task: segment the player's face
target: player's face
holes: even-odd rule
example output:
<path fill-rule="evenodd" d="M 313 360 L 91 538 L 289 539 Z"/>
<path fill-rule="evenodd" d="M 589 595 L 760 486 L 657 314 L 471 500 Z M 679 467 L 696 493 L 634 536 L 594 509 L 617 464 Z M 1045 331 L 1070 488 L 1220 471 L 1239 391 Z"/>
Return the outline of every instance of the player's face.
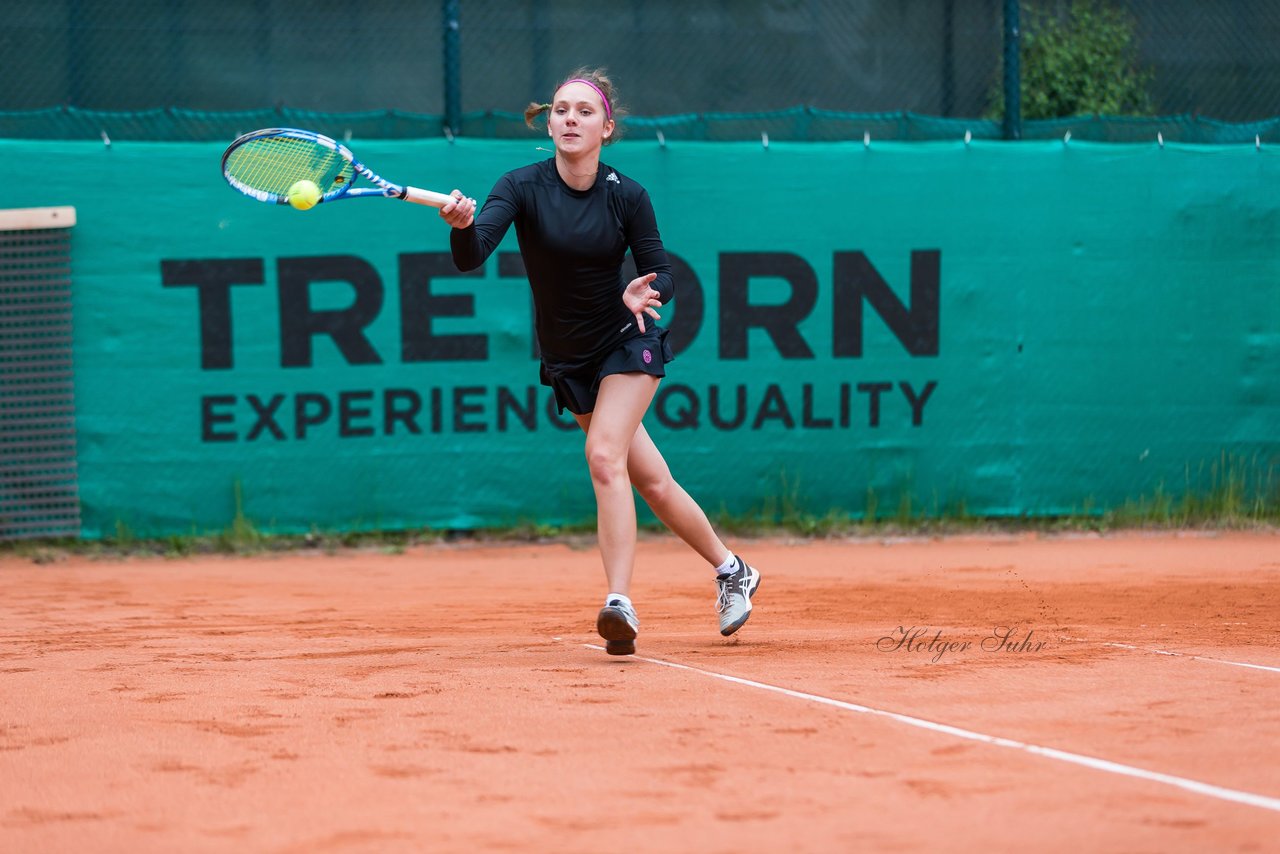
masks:
<path fill-rule="evenodd" d="M 559 151 L 565 154 L 580 154 L 598 150 L 613 131 L 614 122 L 607 118 L 600 95 L 584 82 L 570 82 L 555 93 L 548 121 L 549 132 Z"/>

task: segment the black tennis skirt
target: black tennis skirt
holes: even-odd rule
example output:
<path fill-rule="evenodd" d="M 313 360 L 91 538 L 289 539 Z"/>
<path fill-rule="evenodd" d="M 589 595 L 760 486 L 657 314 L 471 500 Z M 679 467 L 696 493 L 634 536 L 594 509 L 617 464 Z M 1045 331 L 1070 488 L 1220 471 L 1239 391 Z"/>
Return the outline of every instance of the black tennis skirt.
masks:
<path fill-rule="evenodd" d="M 584 364 L 566 364 L 543 360 L 540 371 L 541 383 L 552 388 L 560 413 L 567 409 L 574 414 L 588 414 L 594 410 L 600 383 L 604 377 L 614 374 L 639 372 L 658 377 L 665 377 L 665 364 L 673 360 L 674 355 L 667 341 L 668 329 L 650 325 L 647 331 L 624 341 L 600 358 Z"/>

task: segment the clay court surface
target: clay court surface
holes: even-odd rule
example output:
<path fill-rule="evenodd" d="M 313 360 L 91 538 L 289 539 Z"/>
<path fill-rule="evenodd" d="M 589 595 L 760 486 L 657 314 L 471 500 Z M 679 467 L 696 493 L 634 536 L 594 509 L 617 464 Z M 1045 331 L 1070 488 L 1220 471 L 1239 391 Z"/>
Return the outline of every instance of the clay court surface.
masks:
<path fill-rule="evenodd" d="M 1257 532 L 1050 536 L 1029 534 L 933 539 L 745 542 L 739 550 L 765 573 L 752 619 L 734 640 L 717 635 L 710 572 L 675 540 L 643 540 L 634 592 L 642 623 L 637 658 L 611 658 L 595 647 L 594 617 L 605 590 L 593 544 L 451 544 L 407 550 L 117 561 L 70 557 L 43 566 L 10 554 L 0 566 L 0 851 L 785 851 L 1274 851 L 1280 848 L 1280 534 Z"/>

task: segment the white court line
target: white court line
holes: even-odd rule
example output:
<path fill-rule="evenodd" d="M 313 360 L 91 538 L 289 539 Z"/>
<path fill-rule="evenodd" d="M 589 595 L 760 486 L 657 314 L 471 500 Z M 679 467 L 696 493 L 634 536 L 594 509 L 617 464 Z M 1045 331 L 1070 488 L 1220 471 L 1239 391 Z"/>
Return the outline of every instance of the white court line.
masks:
<path fill-rule="evenodd" d="M 1102 646 L 1110 646 L 1168 656 L 1185 657 L 1195 660 L 1280 673 L 1280 667 L 1261 665 L 1213 658 L 1185 653 L 1140 647 L 1133 645 L 1114 642 L 1102 642 Z"/>
<path fill-rule="evenodd" d="M 793 690 L 669 661 L 639 656 L 630 656 L 636 660 L 700 674 L 725 681 L 859 713 L 885 717 L 910 726 L 950 735 L 969 740 L 1013 749 L 1093 769 L 1165 784 L 1210 797 L 1280 812 L 1280 799 L 1243 791 L 1230 789 L 1190 779 L 1148 770 L 1089 756 L 981 733 L 906 715 Z M 583 645 L 599 651 L 605 648 L 594 644 Z"/>

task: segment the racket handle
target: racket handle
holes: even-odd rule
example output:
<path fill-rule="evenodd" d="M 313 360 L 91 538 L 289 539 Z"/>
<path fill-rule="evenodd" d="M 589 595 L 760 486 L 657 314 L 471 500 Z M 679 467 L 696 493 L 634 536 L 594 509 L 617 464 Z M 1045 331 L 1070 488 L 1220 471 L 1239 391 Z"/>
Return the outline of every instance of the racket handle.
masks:
<path fill-rule="evenodd" d="M 455 200 L 452 196 L 409 186 L 406 186 L 404 200 L 409 202 L 441 208 Z"/>

